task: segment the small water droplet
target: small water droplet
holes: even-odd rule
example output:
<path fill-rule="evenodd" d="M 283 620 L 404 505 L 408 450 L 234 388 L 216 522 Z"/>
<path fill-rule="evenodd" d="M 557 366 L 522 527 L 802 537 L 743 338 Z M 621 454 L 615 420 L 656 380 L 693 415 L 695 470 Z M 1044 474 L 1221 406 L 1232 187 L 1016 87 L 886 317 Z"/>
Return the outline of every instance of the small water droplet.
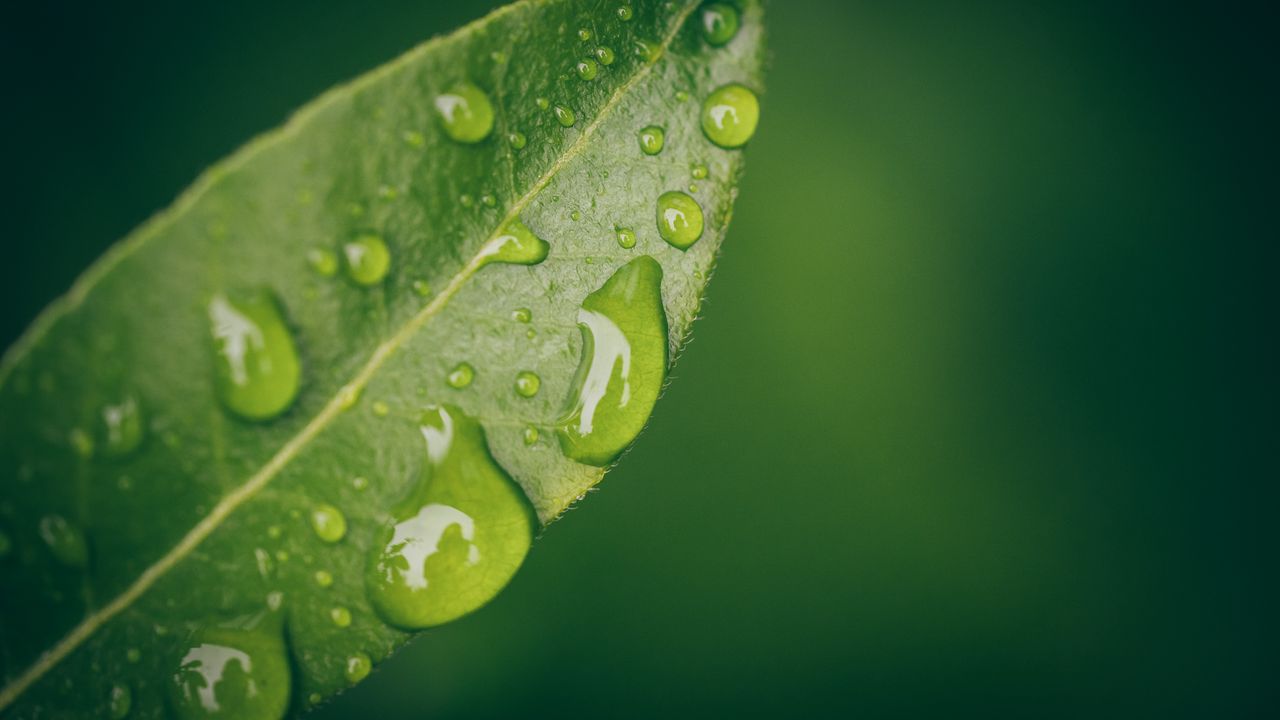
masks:
<path fill-rule="evenodd" d="M 483 605 L 506 585 L 527 554 L 537 520 L 522 490 L 490 456 L 481 425 L 454 407 L 428 409 L 421 422 L 427 458 L 422 477 L 409 496 L 392 510 L 392 519 L 380 533 L 369 562 L 366 581 L 370 602 L 385 621 L 400 628 L 417 629 L 446 623 Z"/>
<path fill-rule="evenodd" d="M 634 55 L 645 62 L 653 62 L 657 60 L 659 56 L 659 50 L 654 44 L 642 39 L 638 39 L 634 41 L 633 50 Z"/>
<path fill-rule="evenodd" d="M 511 319 L 521 323 L 529 323 L 532 319 L 532 312 L 527 308 L 517 308 L 511 312 Z"/>
<path fill-rule="evenodd" d="M 234 299 L 221 293 L 209 302 L 208 310 L 215 353 L 215 384 L 218 398 L 232 413 L 251 420 L 265 420 L 277 416 L 290 406 L 296 397 L 300 384 L 301 370 L 294 342 L 274 295 L 266 290 Z"/>
<path fill-rule="evenodd" d="M 368 487 L 369 483 L 368 479 L 362 476 L 357 476 L 352 479 L 352 485 L 355 490 L 362 491 Z"/>
<path fill-rule="evenodd" d="M 478 88 L 468 83 L 459 83 L 448 92 L 435 97 L 434 106 L 446 134 L 455 141 L 470 144 L 484 140 L 492 130 L 494 122 L 494 111 L 488 96 Z"/>
<path fill-rule="evenodd" d="M 613 50 L 606 46 L 596 48 L 594 55 L 602 66 L 609 66 L 615 61 L 615 54 Z"/>
<path fill-rule="evenodd" d="M 589 265 L 594 264 L 594 258 L 590 256 L 588 256 L 584 258 L 584 263 Z"/>
<path fill-rule="evenodd" d="M 685 102 L 690 98 L 689 93 L 683 90 L 680 90 L 675 93 L 675 100 L 681 103 Z"/>
<path fill-rule="evenodd" d="M 617 8 L 616 13 L 619 19 L 625 22 L 630 21 L 634 15 L 631 7 L 627 5 L 624 5 Z"/>
<path fill-rule="evenodd" d="M 342 410 L 349 410 L 357 404 L 362 394 L 361 388 L 353 385 L 343 386 L 338 395 L 339 408 Z"/>
<path fill-rule="evenodd" d="M 371 409 L 374 415 L 380 417 L 386 417 L 390 411 L 389 405 L 383 401 L 378 400 L 373 403 Z"/>
<path fill-rule="evenodd" d="M 508 133 L 508 141 L 511 147 L 516 150 L 521 150 L 527 145 L 527 139 L 525 135 L 518 131 Z"/>
<path fill-rule="evenodd" d="M 579 77 L 587 82 L 593 80 L 597 77 L 598 71 L 598 65 L 595 60 L 587 58 L 579 61 L 576 65 L 576 71 Z"/>
<path fill-rule="evenodd" d="M 456 389 L 461 389 L 470 385 L 474 379 L 474 370 L 472 366 L 465 362 L 461 362 L 452 369 L 447 376 L 447 381 L 450 386 Z"/>
<path fill-rule="evenodd" d="M 88 566 L 89 554 L 87 542 L 81 527 L 73 524 L 61 515 L 51 514 L 40 519 L 38 527 L 39 534 L 56 560 L 64 566 L 75 568 L 84 568 Z"/>
<path fill-rule="evenodd" d="M 334 625 L 340 628 L 344 628 L 349 627 L 352 621 L 352 616 L 349 608 L 338 606 L 330 609 L 330 617 Z"/>
<path fill-rule="evenodd" d="M 389 270 L 391 258 L 387 245 L 381 236 L 371 233 L 364 233 L 359 235 L 351 242 L 345 244 L 343 249 L 348 277 L 354 282 L 365 287 L 378 284 L 385 278 Z"/>
<path fill-rule="evenodd" d="M 313 248 L 307 252 L 306 259 L 309 266 L 318 274 L 325 277 L 331 277 L 336 274 L 339 264 L 336 254 L 329 250 L 321 248 Z"/>
<path fill-rule="evenodd" d="M 695 179 L 704 179 L 708 177 L 709 171 L 708 167 L 702 163 L 696 163 L 691 166 L 691 176 Z"/>
<path fill-rule="evenodd" d="M 345 669 L 345 676 L 348 682 L 352 684 L 358 683 L 363 679 L 368 676 L 372 668 L 372 662 L 369 656 L 364 653 L 356 653 L 346 658 Z"/>
<path fill-rule="evenodd" d="M 420 132 L 411 130 L 409 131 L 405 131 L 402 136 L 405 143 L 411 147 L 418 148 L 424 147 L 426 141 L 425 136 Z"/>
<path fill-rule="evenodd" d="M 536 106 L 541 110 L 547 110 L 550 106 L 549 100 L 544 97 L 536 97 L 535 102 Z"/>
<path fill-rule="evenodd" d="M 497 202 L 495 196 L 491 194 L 483 194 L 480 199 L 481 203 L 487 207 L 491 208 L 496 206 Z"/>
<path fill-rule="evenodd" d="M 644 128 L 639 132 L 638 137 L 640 146 L 643 152 L 648 155 L 656 155 L 662 151 L 665 141 L 665 132 L 663 128 L 655 125 L 651 125 Z"/>
<path fill-rule="evenodd" d="M 137 664 L 141 659 L 141 651 L 135 647 L 131 647 L 126 650 L 126 660 L 131 664 Z"/>
<path fill-rule="evenodd" d="M 573 111 L 567 107 L 560 105 L 556 105 L 553 110 L 556 119 L 562 127 L 570 127 L 574 125 L 576 121 L 576 117 Z"/>
<path fill-rule="evenodd" d="M 273 525 L 268 527 L 267 534 L 270 539 L 278 539 L 282 537 L 283 533 L 283 528 L 278 525 Z"/>
<path fill-rule="evenodd" d="M 532 265 L 542 262 L 546 258 L 550 248 L 548 243 L 535 235 L 519 218 L 513 218 L 482 248 L 478 258 L 482 266 L 493 262 Z"/>
<path fill-rule="evenodd" d="M 698 185 L 695 183 L 690 183 L 687 189 L 690 194 L 696 194 L 698 191 Z"/>
<path fill-rule="evenodd" d="M 225 625 L 204 627 L 194 632 L 179 650 L 177 666 L 167 681 L 170 706 L 177 716 L 184 719 L 230 718 L 260 720 L 283 718 L 288 709 L 291 686 L 291 673 L 284 643 L 280 613 L 265 613 L 238 619 Z"/>
<path fill-rule="evenodd" d="M 526 336 L 528 339 L 532 339 L 536 337 L 537 333 L 534 328 L 529 328 L 526 332 Z"/>
<path fill-rule="evenodd" d="M 588 41 L 592 38 L 592 34 L 590 30 L 586 28 L 580 28 L 577 32 L 577 36 L 579 40 L 584 42 Z"/>
<path fill-rule="evenodd" d="M 278 550 L 275 555 L 276 561 L 281 563 L 288 562 L 290 558 L 290 556 L 288 552 L 284 550 Z"/>
<path fill-rule="evenodd" d="M 313 692 L 308 695 L 307 701 L 311 705 L 317 705 L 321 703 L 323 699 L 322 695 L 317 692 Z"/>
<path fill-rule="evenodd" d="M 419 279 L 412 282 L 412 290 L 418 295 L 424 297 L 430 296 L 431 292 L 431 286 L 427 281 Z"/>
<path fill-rule="evenodd" d="M 728 43 L 738 32 L 740 21 L 737 9 L 726 3 L 711 3 L 701 8 L 701 29 L 703 37 L 709 44 L 719 47 Z"/>
<path fill-rule="evenodd" d="M 379 198 L 385 201 L 395 200 L 398 196 L 399 192 L 394 186 L 383 184 L 378 187 L 376 192 Z"/>
<path fill-rule="evenodd" d="M 616 271 L 603 286 L 584 300 L 578 316 L 583 342 L 580 363 L 567 404 L 568 409 L 557 428 L 561 446 L 566 456 L 584 463 L 599 466 L 609 465 L 634 440 L 648 419 L 664 381 L 668 358 L 667 323 L 661 296 L 662 268 L 652 257 L 640 256 Z"/>
<path fill-rule="evenodd" d="M 268 551 L 262 548 L 254 548 L 255 563 L 260 577 L 265 580 L 272 577 L 274 570 L 274 564 Z"/>
<path fill-rule="evenodd" d="M 540 377 L 535 373 L 531 371 L 521 371 L 516 376 L 514 385 L 516 393 L 525 398 L 530 398 L 536 395 L 540 388 Z"/>
<path fill-rule="evenodd" d="M 539 437 L 539 432 L 537 428 L 532 426 L 528 426 L 523 430 L 522 437 L 523 441 L 526 446 L 531 446 L 535 444 Z"/>
<path fill-rule="evenodd" d="M 108 705 L 109 717 L 113 720 L 122 720 L 128 716 L 132 707 L 132 693 L 130 689 L 127 685 L 117 683 L 112 686 L 109 694 Z"/>
<path fill-rule="evenodd" d="M 577 222 L 577 221 L 581 220 L 582 215 L 579 210 L 574 210 L 570 212 L 570 217 L 571 221 Z"/>
<path fill-rule="evenodd" d="M 311 511 L 309 517 L 312 528 L 318 537 L 326 543 L 337 543 L 345 536 L 347 529 L 347 524 L 344 514 L 337 508 L 328 504 L 322 504 L 314 507 Z"/>
<path fill-rule="evenodd" d="M 759 114 L 759 106 L 757 97 L 750 89 L 738 84 L 729 84 L 716 89 L 704 102 L 701 115 L 701 124 L 706 137 L 720 147 L 730 149 L 742 147 L 750 140 L 757 126 Z"/>
<path fill-rule="evenodd" d="M 462 194 L 459 198 L 459 203 L 465 208 L 469 208 L 473 207 L 475 201 L 473 197 L 469 194 Z"/>
<path fill-rule="evenodd" d="M 616 232 L 616 236 L 619 246 L 625 249 L 633 248 L 636 244 L 636 236 L 634 232 L 627 228 L 618 228 Z"/>
<path fill-rule="evenodd" d="M 687 250 L 701 237 L 703 230 L 703 215 L 700 207 L 695 200 L 685 193 L 677 191 L 669 191 L 660 196 L 656 205 L 657 211 L 657 222 L 659 233 L 669 244 L 682 250 Z"/>

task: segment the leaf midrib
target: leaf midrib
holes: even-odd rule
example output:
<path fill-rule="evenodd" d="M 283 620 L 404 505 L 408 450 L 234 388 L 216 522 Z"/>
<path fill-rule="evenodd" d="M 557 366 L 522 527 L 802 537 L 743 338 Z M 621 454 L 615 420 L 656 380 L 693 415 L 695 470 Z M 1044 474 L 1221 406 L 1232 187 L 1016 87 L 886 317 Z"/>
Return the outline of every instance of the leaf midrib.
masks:
<path fill-rule="evenodd" d="M 352 380 L 342 386 L 330 401 L 260 469 L 234 490 L 222 498 L 170 551 L 146 568 L 126 590 L 89 615 L 0 692 L 0 712 L 9 706 L 30 687 L 116 615 L 125 610 L 210 535 L 239 507 L 250 500 L 290 463 L 292 459 L 344 411 L 342 399 L 366 386 L 391 356 L 447 305 L 453 297 L 484 264 L 484 249 L 503 227 L 518 216 L 582 149 L 631 89 L 647 76 L 662 57 L 697 4 L 689 2 L 676 14 L 653 59 L 645 61 L 629 79 L 618 87 L 578 137 L 515 203 L 490 234 L 477 253 L 453 276 L 443 290 L 387 340 L 380 344 Z M 133 243 L 125 243 L 82 277 L 67 295 L 59 299 L 10 350 L 0 364 L 0 388 L 18 362 L 56 320 L 80 304 L 100 277 L 157 233 L 142 232 Z M 332 90 L 301 113 L 280 132 L 264 136 L 250 147 L 262 148 L 306 124 L 302 120 L 326 104 L 324 97 L 336 97 L 405 63 L 444 42 L 455 41 L 521 5 L 504 6 L 447 37 L 431 40 L 381 69 L 372 72 L 353 83 Z M 206 183 L 183 196 L 172 210 L 153 220 L 157 225 L 180 214 L 203 194 L 228 168 L 217 166 L 206 173 Z M 245 152 L 238 162 L 242 163 L 254 153 Z"/>

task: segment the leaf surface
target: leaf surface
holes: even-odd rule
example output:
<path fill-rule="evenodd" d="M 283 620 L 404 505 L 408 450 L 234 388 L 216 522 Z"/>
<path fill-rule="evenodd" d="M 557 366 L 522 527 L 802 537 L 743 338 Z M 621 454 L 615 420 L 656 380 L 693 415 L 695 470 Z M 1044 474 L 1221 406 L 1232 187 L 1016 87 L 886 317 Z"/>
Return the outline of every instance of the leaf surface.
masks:
<path fill-rule="evenodd" d="M 269 717 L 301 712 L 358 680 L 419 630 L 476 609 L 507 582 L 537 531 L 595 485 L 642 425 L 688 332 L 731 215 L 743 152 L 710 143 L 703 101 L 728 84 L 760 90 L 764 32 L 758 2 L 739 2 L 740 26 L 730 36 L 696 3 L 528 1 L 509 6 L 318 98 L 288 122 L 209 170 L 174 204 L 108 252 L 7 353 L 0 368 L 0 708 L 6 716 Z M 659 198 L 673 191 L 686 193 L 702 212 L 702 233 L 690 243 L 692 216 L 665 214 Z M 662 128 L 662 151 L 642 149 L 642 129 Z"/>

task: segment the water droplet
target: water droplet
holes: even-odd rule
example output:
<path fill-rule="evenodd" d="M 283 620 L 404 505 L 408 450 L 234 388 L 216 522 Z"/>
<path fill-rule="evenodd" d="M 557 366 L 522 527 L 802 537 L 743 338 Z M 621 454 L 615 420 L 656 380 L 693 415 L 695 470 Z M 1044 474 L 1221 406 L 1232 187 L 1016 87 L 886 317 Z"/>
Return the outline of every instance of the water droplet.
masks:
<path fill-rule="evenodd" d="M 528 398 L 535 396 L 538 392 L 540 388 L 540 377 L 532 371 L 522 371 L 517 374 L 514 385 L 516 391 L 520 396 Z"/>
<path fill-rule="evenodd" d="M 639 132 L 638 137 L 640 146 L 643 152 L 648 155 L 656 155 L 661 152 L 664 146 L 665 138 L 665 132 L 663 128 L 655 125 L 651 125 L 644 128 Z"/>
<path fill-rule="evenodd" d="M 89 553 L 86 539 L 81 528 L 73 524 L 61 515 L 53 514 L 41 518 L 38 527 L 39 535 L 46 544 L 56 560 L 63 565 L 75 568 L 84 568 L 88 566 Z"/>
<path fill-rule="evenodd" d="M 339 509 L 329 504 L 321 504 L 314 507 L 311 511 L 309 517 L 311 525 L 317 536 L 323 541 L 329 543 L 339 542 L 345 535 L 347 530 L 347 525 L 345 517 Z"/>
<path fill-rule="evenodd" d="M 307 701 L 311 705 L 317 705 L 322 702 L 323 698 L 318 692 L 313 692 L 308 695 Z"/>
<path fill-rule="evenodd" d="M 541 110 L 547 110 L 550 106 L 549 100 L 544 97 L 536 97 L 535 102 L 536 106 Z"/>
<path fill-rule="evenodd" d="M 626 22 L 631 20 L 633 16 L 633 12 L 631 6 L 624 5 L 617 8 L 616 13 L 620 20 Z"/>
<path fill-rule="evenodd" d="M 492 262 L 532 265 L 542 262 L 546 258 L 550 248 L 548 243 L 535 235 L 519 218 L 514 218 L 505 224 L 496 236 L 486 243 L 479 254 L 480 265 L 486 265 Z"/>
<path fill-rule="evenodd" d="M 215 378 L 217 395 L 228 410 L 246 419 L 265 420 L 279 415 L 292 404 L 299 390 L 301 370 L 294 342 L 275 297 L 268 290 L 235 298 L 222 294 L 216 295 L 209 303 L 208 310 L 215 353 Z"/>
<path fill-rule="evenodd" d="M 526 332 L 526 336 L 528 339 L 532 339 L 536 337 L 537 333 L 535 329 L 529 328 Z"/>
<path fill-rule="evenodd" d="M 597 47 L 594 54 L 601 65 L 609 66 L 615 61 L 615 54 L 613 50 L 606 46 Z"/>
<path fill-rule="evenodd" d="M 497 202 L 495 196 L 491 194 L 483 194 L 480 199 L 481 203 L 487 207 L 491 208 L 496 206 Z"/>
<path fill-rule="evenodd" d="M 372 668 L 372 662 L 369 656 L 364 653 L 356 653 L 347 658 L 345 666 L 345 676 L 348 682 L 352 684 L 357 683 L 366 677 L 370 672 Z"/>
<path fill-rule="evenodd" d="M 527 145 L 527 139 L 525 135 L 518 131 L 508 134 L 508 141 L 511 147 L 516 150 L 521 150 Z"/>
<path fill-rule="evenodd" d="M 276 720 L 283 717 L 288 709 L 291 686 L 291 673 L 283 639 L 280 613 L 261 613 L 220 626 L 205 627 L 192 634 L 179 650 L 177 667 L 167 682 L 171 706 L 178 717 L 183 719 L 234 718 L 241 720 Z"/>
<path fill-rule="evenodd" d="M 636 244 L 636 236 L 634 232 L 627 228 L 619 228 L 616 232 L 616 236 L 619 246 L 625 249 L 633 248 Z"/>
<path fill-rule="evenodd" d="M 640 256 L 617 270 L 601 288 L 586 297 L 578 314 L 583 343 L 580 363 L 567 404 L 568 409 L 557 429 L 562 449 L 568 457 L 590 465 L 605 466 L 615 460 L 640 432 L 649 416 L 664 382 L 668 356 L 667 323 L 661 296 L 662 268 L 652 257 Z"/>
<path fill-rule="evenodd" d="M 689 93 L 683 90 L 680 90 L 675 93 L 675 100 L 681 103 L 685 102 L 690 98 Z"/>
<path fill-rule="evenodd" d="M 132 707 L 132 693 L 130 689 L 127 685 L 117 683 L 112 686 L 109 694 L 108 705 L 109 717 L 113 720 L 122 720 L 127 717 Z"/>
<path fill-rule="evenodd" d="M 750 89 L 738 84 L 728 84 L 714 91 L 705 101 L 702 109 L 701 122 L 704 133 L 712 142 L 721 147 L 730 149 L 742 147 L 748 142 L 756 129 L 759 113 L 758 99 Z"/>
<path fill-rule="evenodd" d="M 396 199 L 398 196 L 399 192 L 396 187 L 384 184 L 378 187 L 377 194 L 379 198 L 385 201 L 390 201 Z"/>
<path fill-rule="evenodd" d="M 380 417 L 386 417 L 390 411 L 389 405 L 382 401 L 375 401 L 372 405 L 371 409 L 374 415 Z"/>
<path fill-rule="evenodd" d="M 703 7 L 701 11 L 701 28 L 704 39 L 710 44 L 718 47 L 727 44 L 736 34 L 739 28 L 740 21 L 737 9 L 727 3 L 712 3 Z"/>
<path fill-rule="evenodd" d="M 532 318 L 532 312 L 527 308 L 517 308 L 511 312 L 511 319 L 521 323 L 529 323 Z"/>
<path fill-rule="evenodd" d="M 700 207 L 695 200 L 685 193 L 677 191 L 669 191 L 660 196 L 657 203 L 657 222 L 659 233 L 669 244 L 682 250 L 688 249 L 701 237 L 703 230 L 703 215 Z"/>
<path fill-rule="evenodd" d="M 380 235 L 365 232 L 343 246 L 348 278 L 358 284 L 364 286 L 372 286 L 381 282 L 386 276 L 390 267 L 390 255 L 387 245 Z"/>
<path fill-rule="evenodd" d="M 288 552 L 284 550 L 278 550 L 275 555 L 276 560 L 281 563 L 288 562 L 290 556 Z"/>
<path fill-rule="evenodd" d="M 474 378 L 474 370 L 472 366 L 465 362 L 461 362 L 452 369 L 447 376 L 447 381 L 450 386 L 456 389 L 461 389 L 470 385 Z"/>
<path fill-rule="evenodd" d="M 135 647 L 131 647 L 126 650 L 126 660 L 131 664 L 137 664 L 141 659 L 141 651 Z"/>
<path fill-rule="evenodd" d="M 597 76 L 598 72 L 598 65 L 595 60 L 587 58 L 579 61 L 576 65 L 576 72 L 581 79 L 588 81 L 594 80 Z"/>
<path fill-rule="evenodd" d="M 474 204 L 474 198 L 469 194 L 462 194 L 459 198 L 459 203 L 465 208 L 471 208 Z"/>
<path fill-rule="evenodd" d="M 272 577 L 274 570 L 274 564 L 268 551 L 262 548 L 254 548 L 255 563 L 260 577 L 265 580 Z"/>
<path fill-rule="evenodd" d="M 81 458 L 88 458 L 93 455 L 94 447 L 94 442 L 92 437 L 82 429 L 76 428 L 71 430 L 68 436 L 68 440 L 74 452 Z"/>
<path fill-rule="evenodd" d="M 352 485 L 355 490 L 362 491 L 368 488 L 369 482 L 364 476 L 358 476 L 352 479 Z"/>
<path fill-rule="evenodd" d="M 580 28 L 577 32 L 577 36 L 580 40 L 584 42 L 588 41 L 592 38 L 592 34 L 590 30 L 586 28 Z"/>
<path fill-rule="evenodd" d="M 419 279 L 414 281 L 412 284 L 413 291 L 420 296 L 425 297 L 429 296 L 431 293 L 431 286 L 427 281 Z"/>
<path fill-rule="evenodd" d="M 273 525 L 268 527 L 267 532 L 269 538 L 274 539 L 279 539 L 283 534 L 283 528 L 278 525 Z"/>
<path fill-rule="evenodd" d="M 279 610 L 283 606 L 284 598 L 284 593 L 280 591 L 270 591 L 265 598 L 265 603 L 268 608 L 273 611 Z"/>
<path fill-rule="evenodd" d="M 570 219 L 575 222 L 581 220 L 582 215 L 579 210 L 573 210 L 570 214 Z"/>
<path fill-rule="evenodd" d="M 468 83 L 460 83 L 447 92 L 435 97 L 434 106 L 446 134 L 455 141 L 468 144 L 480 142 L 486 138 L 492 130 L 494 122 L 494 113 L 492 105 L 486 94 L 475 86 Z"/>
<path fill-rule="evenodd" d="M 447 622 L 481 607 L 506 585 L 528 552 L 536 524 L 535 516 L 522 491 L 489 454 L 484 433 L 479 423 L 452 407 L 442 406 L 425 412 L 421 428 L 426 444 L 427 461 L 421 480 L 409 496 L 392 511 L 392 520 L 381 532 L 368 566 L 367 587 L 372 605 L 387 622 L 400 628 L 419 629 Z"/>
<path fill-rule="evenodd" d="M 349 608 L 338 606 L 330 609 L 330 617 L 334 625 L 340 628 L 344 628 L 349 627 L 352 621 L 352 616 Z"/>
<path fill-rule="evenodd" d="M 313 575 L 313 579 L 318 586 L 322 588 L 329 588 L 333 583 L 334 579 L 332 573 L 326 570 L 321 569 L 316 571 Z"/>
<path fill-rule="evenodd" d="M 640 60 L 647 62 L 653 62 L 657 60 L 659 56 L 659 50 L 654 44 L 642 39 L 638 39 L 634 41 L 633 52 Z"/>
<path fill-rule="evenodd" d="M 411 147 L 418 148 L 424 147 L 426 141 L 425 136 L 420 132 L 411 130 L 403 133 L 403 139 L 405 143 Z"/>
<path fill-rule="evenodd" d="M 696 163 L 691 166 L 691 176 L 695 179 L 704 179 L 708 177 L 709 171 L 706 165 L 701 163 Z"/>
<path fill-rule="evenodd" d="M 539 432 L 537 428 L 532 426 L 527 426 L 524 430 L 522 434 L 523 441 L 526 446 L 531 446 L 535 444 L 539 437 Z"/>
<path fill-rule="evenodd" d="M 361 397 L 362 391 L 359 386 L 349 385 L 343 387 L 340 391 L 338 396 L 339 408 L 344 411 L 354 407 Z"/>
<path fill-rule="evenodd" d="M 576 116 L 572 110 L 562 105 L 556 105 L 553 110 L 556 119 L 562 127 L 570 127 L 574 125 L 576 121 Z"/>
<path fill-rule="evenodd" d="M 310 267 L 317 273 L 323 276 L 328 277 L 335 275 L 338 269 L 338 259 L 335 253 L 329 250 L 321 248 L 313 248 L 307 252 L 306 259 Z"/>

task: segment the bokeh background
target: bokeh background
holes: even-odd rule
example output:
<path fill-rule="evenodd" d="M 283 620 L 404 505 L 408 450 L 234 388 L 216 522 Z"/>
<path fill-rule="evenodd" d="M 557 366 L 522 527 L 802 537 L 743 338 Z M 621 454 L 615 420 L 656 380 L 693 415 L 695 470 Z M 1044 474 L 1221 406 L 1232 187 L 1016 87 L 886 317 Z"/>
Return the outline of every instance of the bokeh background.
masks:
<path fill-rule="evenodd" d="M 404 718 L 910 715 L 1272 717 L 1277 708 L 1275 418 L 1274 211 L 1274 130 L 1274 26 L 1262 12 L 1230 4 L 775 1 L 769 17 L 774 65 L 733 228 L 693 341 L 646 435 L 599 491 L 545 534 L 507 592 L 477 615 L 430 632 L 317 718 Z M 175 196 L 202 169 L 324 89 L 487 11 L 495 2 L 227 0 L 180 3 L 29 2 L 4 9 L 0 29 L 4 171 L 0 338 L 6 344 L 103 249 Z"/>

